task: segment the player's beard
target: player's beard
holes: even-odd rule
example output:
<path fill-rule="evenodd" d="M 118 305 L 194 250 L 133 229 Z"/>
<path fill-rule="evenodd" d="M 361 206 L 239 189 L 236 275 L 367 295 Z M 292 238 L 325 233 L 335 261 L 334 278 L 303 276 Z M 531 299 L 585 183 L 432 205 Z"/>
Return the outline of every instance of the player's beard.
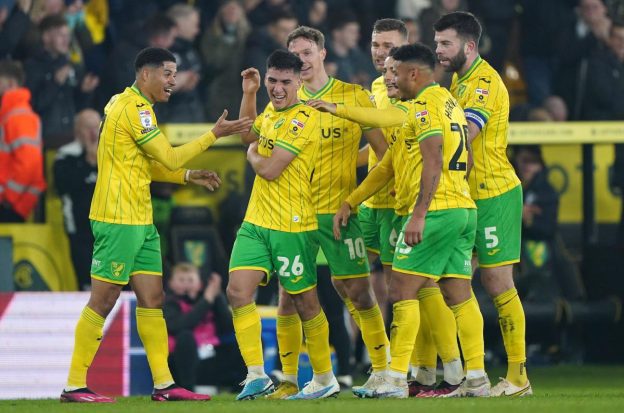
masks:
<path fill-rule="evenodd" d="M 445 69 L 446 72 L 458 72 L 462 69 L 465 64 L 467 60 L 466 56 L 462 47 L 457 54 L 457 55 L 452 58 L 449 58 L 449 64 Z"/>

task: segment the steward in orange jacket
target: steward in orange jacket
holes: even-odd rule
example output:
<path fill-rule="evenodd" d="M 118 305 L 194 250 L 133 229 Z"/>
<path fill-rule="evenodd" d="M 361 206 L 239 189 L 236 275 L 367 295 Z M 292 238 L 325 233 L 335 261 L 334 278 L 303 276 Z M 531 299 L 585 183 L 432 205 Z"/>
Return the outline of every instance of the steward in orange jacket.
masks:
<path fill-rule="evenodd" d="M 19 63 L 3 60 L 0 64 L 0 222 L 17 222 L 24 221 L 29 215 L 37 204 L 39 196 L 46 188 L 43 170 L 43 158 L 40 117 L 32 110 L 30 104 L 31 92 L 22 86 L 24 78 L 23 72 Z"/>

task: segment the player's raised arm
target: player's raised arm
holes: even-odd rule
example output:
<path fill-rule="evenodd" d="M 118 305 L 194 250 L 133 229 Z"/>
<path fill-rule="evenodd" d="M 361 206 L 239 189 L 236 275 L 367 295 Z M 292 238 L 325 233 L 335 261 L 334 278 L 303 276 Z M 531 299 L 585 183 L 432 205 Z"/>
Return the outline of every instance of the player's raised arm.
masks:
<path fill-rule="evenodd" d="M 243 95 L 239 112 L 239 118 L 247 117 L 253 120 L 255 120 L 257 116 L 256 95 L 260 87 L 260 76 L 259 71 L 255 68 L 249 68 L 241 71 L 242 81 L 242 85 Z M 258 136 L 257 132 L 253 128 L 246 133 L 241 135 L 242 142 L 248 144 L 256 140 Z"/>
<path fill-rule="evenodd" d="M 379 109 L 370 107 L 352 106 L 347 106 L 340 104 L 335 104 L 316 99 L 311 99 L 306 102 L 307 105 L 315 108 L 320 111 L 334 114 L 336 116 L 347 119 L 365 126 L 377 128 L 399 126 L 405 122 L 407 110 L 402 108 L 398 105 L 383 109 Z"/>

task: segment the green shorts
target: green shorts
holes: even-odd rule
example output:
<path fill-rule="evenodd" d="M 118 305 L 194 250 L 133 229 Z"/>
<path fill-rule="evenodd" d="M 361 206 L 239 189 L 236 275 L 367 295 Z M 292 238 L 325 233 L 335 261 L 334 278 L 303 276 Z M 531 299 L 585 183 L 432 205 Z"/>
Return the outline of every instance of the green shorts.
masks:
<path fill-rule="evenodd" d="M 316 273 L 316 257 L 319 246 L 317 235 L 317 231 L 295 232 L 286 232 L 268 229 L 244 221 L 239 230 L 232 250 L 229 267 L 229 272 L 240 270 L 257 270 L 265 272 L 268 279 L 273 272 L 277 272 L 280 284 L 291 294 L 301 293 L 315 287 L 317 282 Z"/>
<path fill-rule="evenodd" d="M 357 278 L 369 276 L 370 271 L 366 249 L 358 218 L 353 215 L 349 220 L 347 226 L 341 229 L 341 240 L 335 240 L 333 233 L 333 214 L 317 214 L 318 226 L 318 236 L 320 245 L 329 266 L 332 276 L 340 279 Z"/>
<path fill-rule="evenodd" d="M 95 239 L 91 269 L 91 277 L 98 280 L 115 284 L 126 285 L 129 281 L 129 277 L 136 274 L 162 275 L 162 260 L 160 246 L 160 238 L 156 228 L 153 224 L 145 225 L 136 225 L 114 224 L 91 220 L 91 227 Z"/>
<path fill-rule="evenodd" d="M 475 201 L 477 206 L 477 229 L 475 247 L 480 267 L 497 267 L 516 263 L 520 261 L 523 198 L 522 187 L 519 185 L 513 189 L 496 197 Z"/>
<path fill-rule="evenodd" d="M 393 270 L 398 272 L 426 277 L 437 280 L 443 277 L 471 279 L 472 275 L 471 260 L 471 255 L 474 242 L 477 217 L 475 209 L 464 209 L 460 208 L 429 212 L 425 219 L 425 225 L 422 242 L 412 248 L 404 243 L 404 229 L 408 219 L 406 219 L 398 239 L 393 264 Z"/>
<path fill-rule="evenodd" d="M 391 265 L 394 253 L 394 249 L 398 235 L 398 231 L 394 231 L 392 224 L 392 220 L 394 216 L 394 210 L 390 208 L 371 208 L 364 205 L 359 206 L 358 218 L 360 222 L 367 251 L 378 254 L 383 265 Z"/>

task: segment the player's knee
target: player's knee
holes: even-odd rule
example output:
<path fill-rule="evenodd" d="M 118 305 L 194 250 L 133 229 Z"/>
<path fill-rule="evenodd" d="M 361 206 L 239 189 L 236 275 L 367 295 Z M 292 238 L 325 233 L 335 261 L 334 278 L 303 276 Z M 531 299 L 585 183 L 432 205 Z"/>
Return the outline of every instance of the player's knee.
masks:
<path fill-rule="evenodd" d="M 237 308 L 249 304 L 253 301 L 253 291 L 251 291 L 242 284 L 231 279 L 226 289 L 226 293 L 229 301 L 233 308 Z"/>
<path fill-rule="evenodd" d="M 111 289 L 104 291 L 100 291 L 96 293 L 92 291 L 90 298 L 88 302 L 87 306 L 96 312 L 104 317 L 108 315 L 115 305 L 120 294 L 120 289 L 115 289 L 111 288 Z"/>
<path fill-rule="evenodd" d="M 143 308 L 148 308 L 153 309 L 162 308 L 164 301 L 164 291 L 160 290 L 159 291 L 149 292 L 150 293 L 137 294 L 137 306 Z"/>
<path fill-rule="evenodd" d="M 512 271 L 483 271 L 482 268 L 481 277 L 481 282 L 484 288 L 490 297 L 495 297 L 513 288 L 514 288 L 513 275 Z"/>

